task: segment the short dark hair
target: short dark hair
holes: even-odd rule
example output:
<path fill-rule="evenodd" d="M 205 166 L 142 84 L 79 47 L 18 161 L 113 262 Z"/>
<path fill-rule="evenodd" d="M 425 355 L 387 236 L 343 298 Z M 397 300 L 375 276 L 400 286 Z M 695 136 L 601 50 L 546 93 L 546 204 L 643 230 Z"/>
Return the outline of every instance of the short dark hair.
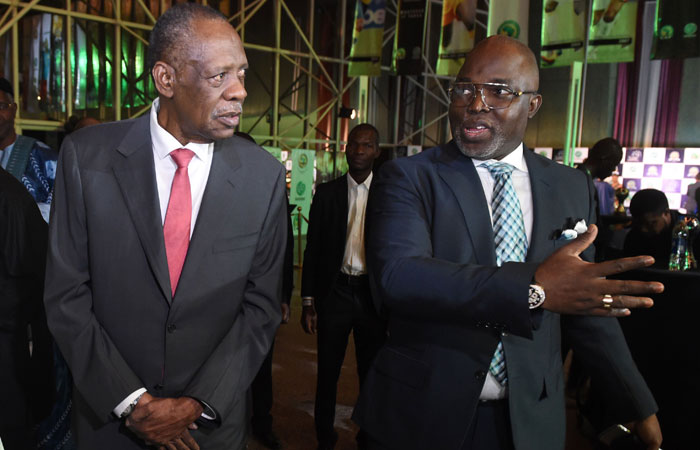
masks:
<path fill-rule="evenodd" d="M 642 189 L 633 196 L 630 202 L 630 212 L 635 219 L 640 219 L 645 215 L 650 213 L 656 215 L 658 215 L 670 209 L 666 195 L 661 191 L 654 189 Z"/>
<path fill-rule="evenodd" d="M 221 20 L 228 23 L 226 17 L 218 11 L 210 7 L 195 3 L 186 2 L 174 5 L 159 17 L 151 32 L 150 36 L 147 60 L 148 71 L 151 72 L 156 62 L 164 61 L 172 65 L 176 64 L 177 55 L 181 53 L 187 42 L 193 40 L 191 22 L 195 19 Z"/>
<path fill-rule="evenodd" d="M 622 157 L 622 148 L 619 142 L 615 139 L 611 137 L 607 137 L 596 142 L 590 150 L 587 158 L 592 161 L 598 161 L 607 160 L 611 161 L 616 160 L 618 165 Z"/>
<path fill-rule="evenodd" d="M 0 91 L 4 92 L 9 96 L 10 100 L 14 102 L 14 95 L 12 86 L 10 82 L 5 78 L 0 78 Z"/>
<path fill-rule="evenodd" d="M 377 129 L 372 125 L 368 123 L 361 123 L 352 128 L 348 135 L 348 144 L 354 134 L 360 131 L 364 131 L 368 130 L 373 132 L 375 137 L 375 146 L 379 149 L 379 133 Z"/>

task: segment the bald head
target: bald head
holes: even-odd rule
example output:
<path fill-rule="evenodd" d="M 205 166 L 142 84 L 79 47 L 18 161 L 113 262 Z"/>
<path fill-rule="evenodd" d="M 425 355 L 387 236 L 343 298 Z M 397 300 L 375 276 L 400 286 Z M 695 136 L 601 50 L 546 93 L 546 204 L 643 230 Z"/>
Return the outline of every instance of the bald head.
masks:
<path fill-rule="evenodd" d="M 479 42 L 468 56 L 462 69 L 468 64 L 470 59 L 476 59 L 480 61 L 482 57 L 486 58 L 509 59 L 516 63 L 519 69 L 519 73 L 527 85 L 517 88 L 523 90 L 531 90 L 535 91 L 539 89 L 539 69 L 536 57 L 530 48 L 518 40 L 502 35 L 493 35 Z"/>
<path fill-rule="evenodd" d="M 539 85 L 539 73 L 536 60 L 531 50 L 517 40 L 501 35 L 495 35 L 480 42 L 468 55 L 457 76 L 456 83 L 461 86 L 470 86 L 474 94 L 468 97 L 461 95 L 451 97 L 449 115 L 453 138 L 459 149 L 466 155 L 472 158 L 481 160 L 492 159 L 501 159 L 517 148 L 522 142 L 527 126 L 528 120 L 536 114 L 542 104 L 542 97 L 537 92 Z M 499 96 L 499 101 L 489 105 L 487 98 L 494 99 Z"/>

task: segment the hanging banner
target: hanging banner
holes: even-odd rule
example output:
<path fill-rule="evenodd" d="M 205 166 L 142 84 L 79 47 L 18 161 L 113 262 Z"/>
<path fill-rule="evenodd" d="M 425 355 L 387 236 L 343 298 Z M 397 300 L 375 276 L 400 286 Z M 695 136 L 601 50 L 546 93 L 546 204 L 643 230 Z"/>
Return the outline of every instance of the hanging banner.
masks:
<path fill-rule="evenodd" d="M 484 0 L 443 0 L 442 22 L 436 74 L 443 75 L 455 76 L 463 64 L 467 54 L 479 40 L 486 36 L 486 16 L 489 7 L 485 4 Z M 517 4 L 517 0 L 506 2 Z"/>
<path fill-rule="evenodd" d="M 528 23 L 530 0 L 491 0 L 489 4 L 487 36 L 499 34 L 508 36 L 517 39 L 526 45 L 529 45 L 528 36 Z"/>
<path fill-rule="evenodd" d="M 314 168 L 315 150 L 294 149 L 292 152 L 292 164 L 290 190 L 289 203 L 302 208 L 301 212 L 304 217 L 308 218 L 312 195 L 312 189 L 314 178 Z M 292 215 L 293 228 L 295 236 L 298 234 L 298 214 Z M 302 218 L 301 227 L 302 235 L 306 234 L 308 224 Z"/>
<path fill-rule="evenodd" d="M 542 23 L 541 38 L 542 42 L 541 53 L 541 67 L 551 67 L 568 66 L 575 61 L 583 61 L 583 52 L 585 37 L 585 28 L 586 8 L 587 0 L 545 0 L 542 16 Z"/>
<path fill-rule="evenodd" d="M 700 0 L 657 0 L 656 17 L 652 50 L 652 59 L 663 59 L 695 57 L 700 56 L 700 38 L 698 34 L 698 26 L 700 22 Z"/>
<path fill-rule="evenodd" d="M 397 15 L 398 19 L 396 29 L 392 62 L 392 69 L 396 74 L 403 75 L 417 75 L 422 73 L 423 67 L 423 37 L 425 25 L 426 11 L 426 0 L 399 0 Z"/>
<path fill-rule="evenodd" d="M 634 60 L 638 2 L 634 0 L 593 0 L 593 18 L 590 30 L 588 56 L 588 63 L 613 63 L 630 62 Z"/>
<path fill-rule="evenodd" d="M 381 62 L 386 0 L 357 0 L 356 5 L 352 45 L 350 51 L 348 71 L 348 76 L 379 76 L 381 72 Z"/>

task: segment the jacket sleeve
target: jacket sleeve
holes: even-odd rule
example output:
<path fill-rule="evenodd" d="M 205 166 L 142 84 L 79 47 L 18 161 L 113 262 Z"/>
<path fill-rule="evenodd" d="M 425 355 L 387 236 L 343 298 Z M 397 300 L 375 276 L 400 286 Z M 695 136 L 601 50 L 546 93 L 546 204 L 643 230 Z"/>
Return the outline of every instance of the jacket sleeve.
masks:
<path fill-rule="evenodd" d="M 426 180 L 420 180 L 410 162 L 400 163 L 392 161 L 383 165 L 373 181 L 368 202 L 366 224 L 366 249 L 368 269 L 378 310 L 409 318 L 440 322 L 477 324 L 481 322 L 498 323 L 511 333 L 526 337 L 532 337 L 533 322 L 527 304 L 527 293 L 537 265 L 530 263 L 507 263 L 499 267 L 449 261 L 434 256 L 432 242 L 439 230 L 434 230 L 432 222 L 433 207 L 447 207 L 444 199 L 431 199 Z M 439 239 L 450 239 L 449 235 L 441 235 Z"/>
<path fill-rule="evenodd" d="M 304 252 L 302 275 L 301 294 L 302 297 L 317 297 L 319 294 L 316 282 L 320 269 L 318 266 L 320 262 L 320 252 L 325 251 L 322 247 L 322 211 L 327 185 L 322 184 L 318 187 L 311 204 L 309 215 L 309 221 L 307 230 L 306 245 Z M 331 249 L 325 249 L 326 252 Z"/>
<path fill-rule="evenodd" d="M 77 389 L 102 421 L 106 422 L 112 418 L 112 409 L 131 393 L 144 385 L 130 368 L 98 321 L 93 311 L 93 299 L 90 280 L 87 223 L 80 169 L 76 150 L 71 138 L 66 137 L 60 153 L 51 212 L 44 301 L 49 328 L 69 366 Z"/>

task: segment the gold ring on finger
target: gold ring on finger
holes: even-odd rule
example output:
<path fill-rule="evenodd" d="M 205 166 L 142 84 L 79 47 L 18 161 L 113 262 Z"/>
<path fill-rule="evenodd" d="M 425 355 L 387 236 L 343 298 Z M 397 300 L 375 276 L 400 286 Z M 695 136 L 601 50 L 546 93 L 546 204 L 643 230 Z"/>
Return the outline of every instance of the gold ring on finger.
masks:
<path fill-rule="evenodd" d="M 606 294 L 603 296 L 602 303 L 602 307 L 607 309 L 612 308 L 613 300 L 613 299 L 612 295 L 608 294 Z"/>

